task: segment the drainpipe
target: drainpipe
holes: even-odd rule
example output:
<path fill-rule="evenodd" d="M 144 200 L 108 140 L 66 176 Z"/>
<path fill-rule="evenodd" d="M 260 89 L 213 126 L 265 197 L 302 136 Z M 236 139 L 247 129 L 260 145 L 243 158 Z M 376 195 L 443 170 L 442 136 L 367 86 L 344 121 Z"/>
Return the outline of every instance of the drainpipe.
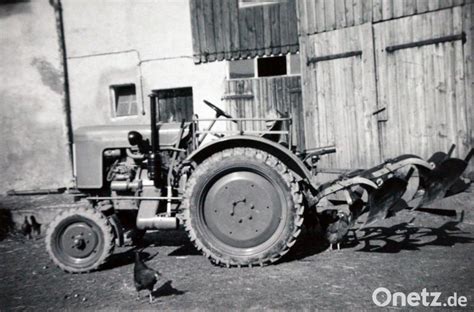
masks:
<path fill-rule="evenodd" d="M 63 99 L 63 108 L 65 115 L 65 120 L 67 140 L 70 163 L 72 172 L 74 172 L 73 157 L 73 135 L 71 115 L 70 95 L 68 75 L 67 57 L 66 48 L 64 27 L 62 7 L 61 0 L 49 0 L 50 5 L 54 8 L 55 14 L 56 28 L 58 39 L 59 49 L 61 60 L 61 66 L 63 70 L 63 88 L 64 92 Z"/>

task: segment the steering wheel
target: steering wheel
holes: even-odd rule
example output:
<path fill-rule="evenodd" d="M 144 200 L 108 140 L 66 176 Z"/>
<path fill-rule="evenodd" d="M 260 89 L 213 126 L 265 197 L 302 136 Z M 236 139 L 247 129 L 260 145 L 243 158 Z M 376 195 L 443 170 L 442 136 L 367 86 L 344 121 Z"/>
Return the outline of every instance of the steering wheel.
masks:
<path fill-rule="evenodd" d="M 216 118 L 223 116 L 227 118 L 232 119 L 233 117 L 224 111 L 213 104 L 206 100 L 203 100 L 205 104 L 206 104 L 212 109 L 216 112 Z"/>

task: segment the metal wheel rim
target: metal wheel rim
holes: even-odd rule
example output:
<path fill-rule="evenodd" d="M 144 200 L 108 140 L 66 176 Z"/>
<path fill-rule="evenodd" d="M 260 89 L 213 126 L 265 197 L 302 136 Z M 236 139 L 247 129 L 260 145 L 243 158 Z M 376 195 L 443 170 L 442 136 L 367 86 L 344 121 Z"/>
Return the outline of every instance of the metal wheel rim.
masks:
<path fill-rule="evenodd" d="M 238 169 L 234 168 L 223 170 L 212 177 L 201 194 L 199 201 L 199 224 L 202 228 L 207 241 L 211 242 L 227 253 L 235 255 L 249 255 L 257 253 L 268 248 L 277 241 L 284 228 L 284 224 L 287 217 L 287 203 L 283 187 L 263 172 L 251 166 L 242 169 L 241 165 Z M 235 192 L 234 196 L 230 195 L 235 187 L 246 186 L 248 190 L 254 190 L 243 194 L 248 197 L 244 203 L 241 192 Z M 263 202 L 270 202 L 269 206 Z M 230 192 L 226 196 L 225 191 Z M 233 209 L 234 215 L 230 215 Z"/>
<path fill-rule="evenodd" d="M 96 223 L 86 218 L 79 216 L 73 216 L 62 221 L 57 227 L 53 235 L 52 249 L 58 259 L 69 266 L 81 268 L 91 266 L 100 258 L 104 244 L 104 240 L 102 231 Z"/>

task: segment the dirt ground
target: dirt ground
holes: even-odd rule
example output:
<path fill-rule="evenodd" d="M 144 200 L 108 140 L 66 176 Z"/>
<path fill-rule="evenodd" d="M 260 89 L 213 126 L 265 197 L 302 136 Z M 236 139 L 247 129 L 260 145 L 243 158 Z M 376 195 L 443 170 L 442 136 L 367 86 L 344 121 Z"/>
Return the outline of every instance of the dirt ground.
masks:
<path fill-rule="evenodd" d="M 148 233 L 145 240 L 150 244 L 144 251 L 149 255 L 148 265 L 160 271 L 164 278 L 159 282 L 156 301 L 150 305 L 144 291 L 141 300 L 137 301 L 133 285 L 133 252 L 130 247 L 116 249 L 114 256 L 105 268 L 100 271 L 87 274 L 66 274 L 53 265 L 46 252 L 42 237 L 27 241 L 22 237 L 9 235 L 0 242 L 0 311 L 77 309 L 84 310 L 98 309 L 183 310 L 292 310 L 337 309 L 364 310 L 377 308 L 372 299 L 372 292 L 381 285 L 393 292 L 420 292 L 424 289 L 442 292 L 441 302 L 454 293 L 467 297 L 468 310 L 472 310 L 474 297 L 474 225 L 459 222 L 461 215 L 453 217 L 435 215 L 419 212 L 403 212 L 396 217 L 358 232 L 358 241 L 348 240 L 340 251 L 328 251 L 326 245 L 307 233 L 303 233 L 300 240 L 285 259 L 277 264 L 261 268 L 243 268 L 227 269 L 214 266 L 190 245 L 183 231 Z"/>

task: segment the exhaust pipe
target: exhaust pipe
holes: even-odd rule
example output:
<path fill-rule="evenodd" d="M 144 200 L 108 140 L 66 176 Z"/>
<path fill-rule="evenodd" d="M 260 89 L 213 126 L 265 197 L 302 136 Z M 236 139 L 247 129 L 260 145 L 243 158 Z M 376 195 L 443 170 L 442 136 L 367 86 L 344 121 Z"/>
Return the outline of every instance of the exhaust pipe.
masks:
<path fill-rule="evenodd" d="M 145 230 L 174 230 L 179 228 L 179 219 L 175 217 L 167 216 L 157 216 L 160 202 L 159 200 L 142 200 L 140 203 L 136 221 L 136 225 L 138 229 Z M 161 195 L 161 191 L 154 186 L 151 181 L 143 181 L 142 196 L 145 197 L 157 197 Z"/>
<path fill-rule="evenodd" d="M 150 112 L 151 134 L 151 147 L 152 149 L 148 159 L 148 174 L 150 179 L 154 181 L 154 185 L 158 188 L 161 187 L 160 175 L 161 161 L 160 154 L 158 153 L 159 145 L 159 137 L 158 130 L 156 125 L 157 121 L 157 113 L 156 109 L 158 104 L 158 96 L 155 92 L 149 95 L 150 99 Z"/>
<path fill-rule="evenodd" d="M 161 217 L 156 215 L 151 217 L 137 217 L 137 228 L 144 230 L 175 230 L 179 228 L 179 219 L 175 217 Z"/>
<path fill-rule="evenodd" d="M 152 92 L 149 96 L 150 100 L 150 115 L 151 137 L 151 151 L 148 158 L 147 166 L 149 179 L 153 181 L 153 184 L 151 184 L 143 185 L 143 189 L 142 196 L 146 197 L 149 196 L 161 196 L 161 192 L 160 190 L 162 186 L 161 175 L 161 158 L 159 152 L 159 133 L 157 127 L 157 115 L 158 95 L 156 92 Z M 168 230 L 178 229 L 179 225 L 179 221 L 176 217 L 166 216 L 158 216 L 159 201 L 153 201 L 141 201 L 137 216 L 136 225 L 138 229 L 145 230 L 149 229 Z M 121 185 L 118 187 L 125 187 L 127 186 Z"/>
<path fill-rule="evenodd" d="M 159 201 L 151 200 L 145 200 L 141 201 L 137 216 L 136 223 L 137 228 L 143 230 L 175 230 L 179 228 L 179 219 L 175 217 L 167 216 L 158 216 L 157 214 L 159 205 Z"/>

